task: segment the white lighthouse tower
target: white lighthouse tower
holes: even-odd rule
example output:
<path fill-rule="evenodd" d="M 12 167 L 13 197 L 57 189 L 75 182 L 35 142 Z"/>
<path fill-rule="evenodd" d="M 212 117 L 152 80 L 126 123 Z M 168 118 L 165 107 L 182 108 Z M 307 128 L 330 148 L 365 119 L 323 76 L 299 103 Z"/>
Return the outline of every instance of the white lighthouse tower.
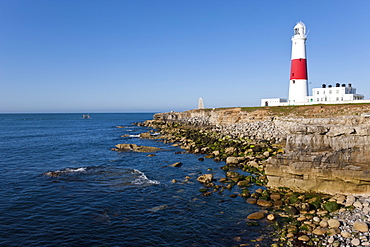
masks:
<path fill-rule="evenodd" d="M 288 104 L 293 105 L 296 103 L 302 103 L 306 101 L 306 96 L 308 96 L 308 83 L 307 71 L 306 50 L 305 46 L 306 40 L 306 28 L 303 22 L 300 22 L 295 25 L 294 30 L 294 35 L 292 38 L 292 46 L 291 63 L 290 80 L 289 91 Z"/>

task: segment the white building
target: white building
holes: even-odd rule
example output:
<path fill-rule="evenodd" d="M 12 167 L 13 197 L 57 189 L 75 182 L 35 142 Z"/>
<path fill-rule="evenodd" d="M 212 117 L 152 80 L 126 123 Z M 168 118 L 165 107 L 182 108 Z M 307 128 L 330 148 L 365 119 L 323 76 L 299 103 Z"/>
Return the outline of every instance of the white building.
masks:
<path fill-rule="evenodd" d="M 317 103 L 328 102 L 349 101 L 358 100 L 362 100 L 364 99 L 364 95 L 360 94 L 356 94 L 356 88 L 353 88 L 351 83 L 347 84 L 349 85 L 344 84 L 340 85 L 340 83 L 336 83 L 335 88 L 331 85 L 326 86 L 326 84 L 323 84 L 321 88 L 313 88 L 312 91 L 312 96 L 308 96 L 306 102 L 313 102 Z"/>
<path fill-rule="evenodd" d="M 287 99 L 277 98 L 269 98 L 267 99 L 261 99 L 261 106 L 278 106 L 282 104 L 283 103 L 287 104 Z"/>
<path fill-rule="evenodd" d="M 370 100 L 364 100 L 364 94 L 356 94 L 356 88 L 352 87 L 352 83 L 344 84 L 336 83 L 335 86 L 323 84 L 321 88 L 312 88 L 312 96 L 306 96 L 304 102 L 297 102 L 293 103 L 281 98 L 275 98 L 261 99 L 261 106 L 277 106 L 300 105 L 323 104 L 329 104 L 352 103 L 369 103 Z"/>

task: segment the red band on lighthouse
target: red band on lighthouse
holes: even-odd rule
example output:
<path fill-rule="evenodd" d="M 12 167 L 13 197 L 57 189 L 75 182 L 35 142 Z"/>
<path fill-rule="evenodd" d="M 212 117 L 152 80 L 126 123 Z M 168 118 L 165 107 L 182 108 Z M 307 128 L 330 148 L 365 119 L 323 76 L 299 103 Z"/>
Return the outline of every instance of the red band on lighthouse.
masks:
<path fill-rule="evenodd" d="M 306 59 L 301 58 L 299 59 L 295 59 L 291 60 L 291 69 L 290 80 L 301 79 L 307 80 L 307 68 Z"/>

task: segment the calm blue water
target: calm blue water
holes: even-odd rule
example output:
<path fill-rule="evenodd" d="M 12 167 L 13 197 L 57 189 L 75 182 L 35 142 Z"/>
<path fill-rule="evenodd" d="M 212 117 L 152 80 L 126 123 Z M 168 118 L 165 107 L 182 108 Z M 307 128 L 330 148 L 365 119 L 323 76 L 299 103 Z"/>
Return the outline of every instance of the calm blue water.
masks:
<path fill-rule="evenodd" d="M 240 197 L 232 199 L 228 196 L 235 191 L 226 192 L 221 195 L 215 194 L 208 197 L 201 196 L 198 190 L 203 187 L 196 180 L 200 173 L 213 173 L 217 179 L 225 176 L 219 167 L 223 165 L 212 160 L 198 161 L 199 156 L 191 154 L 174 154 L 181 149 L 153 140 L 146 140 L 134 137 L 120 137 L 125 134 L 134 135 L 148 131 L 147 128 L 132 125 L 132 123 L 152 119 L 152 114 L 92 114 L 92 119 L 82 119 L 82 114 L 0 114 L 0 189 L 0 246 L 230 246 L 242 243 L 252 243 L 248 240 L 258 238 L 266 228 L 262 226 L 248 226 L 245 221 L 246 215 L 259 209 L 257 206 L 248 204 Z M 109 150 L 119 143 L 131 143 L 163 148 L 153 157 L 147 157 L 147 153 L 117 152 Z M 55 170 L 60 173 L 58 177 L 52 177 L 42 174 Z M 184 164 L 181 168 L 168 167 L 168 165 L 180 161 Z M 191 177 L 190 183 L 182 183 L 186 175 Z M 177 179 L 179 183 L 172 183 L 171 179 Z M 117 128 L 118 124 L 126 128 Z"/>

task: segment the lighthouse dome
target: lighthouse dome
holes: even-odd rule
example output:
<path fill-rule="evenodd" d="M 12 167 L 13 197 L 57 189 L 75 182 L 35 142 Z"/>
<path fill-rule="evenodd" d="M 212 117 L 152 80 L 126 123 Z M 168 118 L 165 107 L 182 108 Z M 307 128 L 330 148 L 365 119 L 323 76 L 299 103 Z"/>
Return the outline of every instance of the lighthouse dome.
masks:
<path fill-rule="evenodd" d="M 306 27 L 304 23 L 300 21 L 301 22 L 299 22 L 295 25 L 294 29 L 298 29 L 297 28 L 299 29 L 301 28 L 305 29 Z"/>

